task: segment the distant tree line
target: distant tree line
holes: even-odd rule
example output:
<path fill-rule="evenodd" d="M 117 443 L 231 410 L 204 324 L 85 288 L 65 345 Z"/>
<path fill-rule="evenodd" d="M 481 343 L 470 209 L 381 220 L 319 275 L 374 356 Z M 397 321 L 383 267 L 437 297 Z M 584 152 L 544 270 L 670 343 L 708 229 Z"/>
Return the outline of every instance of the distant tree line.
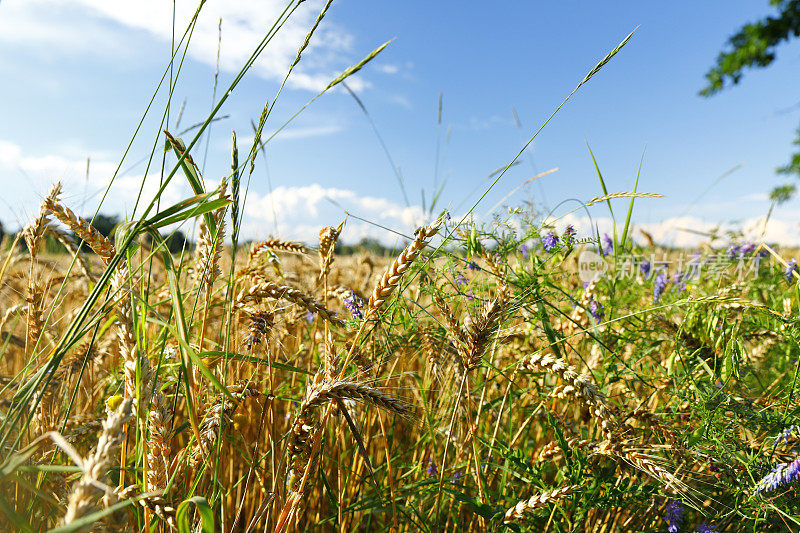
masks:
<path fill-rule="evenodd" d="M 347 244 L 340 242 L 335 246 L 335 252 L 340 255 L 350 255 L 367 252 L 371 255 L 384 256 L 395 256 L 400 252 L 400 248 L 387 247 L 380 243 L 377 239 L 365 237 L 356 244 Z M 120 217 L 113 215 L 99 214 L 92 220 L 91 225 L 100 233 L 113 241 L 115 228 L 120 222 Z M 163 236 L 166 243 L 171 253 L 176 254 L 184 250 L 192 250 L 194 245 L 180 229 Z M 44 241 L 44 248 L 47 252 L 54 253 L 64 252 L 64 248 L 53 237 L 47 236 Z M 5 233 L 3 225 L 0 221 L 0 242 L 7 246 L 15 237 L 16 233 L 8 234 L 9 242 L 4 242 Z M 19 239 L 18 246 L 24 250 L 26 246 L 24 239 Z M 88 253 L 94 253 L 83 243 L 81 251 Z M 242 247 L 247 247 L 252 241 L 242 243 Z"/>

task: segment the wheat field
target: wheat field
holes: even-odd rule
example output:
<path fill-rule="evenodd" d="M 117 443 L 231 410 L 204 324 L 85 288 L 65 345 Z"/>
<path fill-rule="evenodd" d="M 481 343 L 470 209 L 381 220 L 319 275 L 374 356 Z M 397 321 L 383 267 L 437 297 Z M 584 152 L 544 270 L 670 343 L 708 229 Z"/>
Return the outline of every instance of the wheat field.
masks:
<path fill-rule="evenodd" d="M 523 204 L 482 225 L 470 214 L 431 209 L 418 227 L 399 228 L 405 247 L 385 252 L 340 253 L 345 216 L 320 229 L 318 242 L 301 243 L 274 236 L 250 242 L 239 239 L 246 192 L 275 98 L 263 108 L 251 148 L 241 152 L 233 134 L 229 175 L 213 188 L 191 158 L 204 131 L 271 38 L 270 32 L 190 141 L 158 132 L 166 164 L 161 188 L 145 207 L 106 235 L 78 214 L 57 180 L 26 227 L 0 244 L 0 522 L 3 531 L 274 531 L 543 531 L 560 532 L 797 531 L 800 523 L 795 482 L 800 475 L 798 413 L 798 271 L 791 253 L 765 244 L 713 237 L 692 257 L 704 266 L 721 254 L 731 267 L 690 276 L 687 270 L 646 260 L 679 252 L 659 248 L 635 231 L 630 217 L 636 200 L 660 196 L 636 190 L 609 193 L 599 173 L 602 191 L 580 207 L 624 205 L 628 216 L 609 234 L 578 238 L 573 227 L 557 230 L 557 221 Z M 629 35 L 592 69 L 489 185 L 476 206 L 566 102 L 627 44 Z M 594 249 L 609 270 L 589 281 L 580 276 L 580 257 Z M 187 181 L 195 194 L 173 205 L 162 203 L 162 193 L 172 179 Z M 385 43 L 336 78 L 306 106 L 363 68 L 384 49 Z M 169 235 L 186 227 L 197 227 L 197 242 L 171 248 Z M 327 2 L 289 68 L 293 71 L 331 2 Z M 624 257 L 637 259 L 631 273 L 619 267 Z"/>

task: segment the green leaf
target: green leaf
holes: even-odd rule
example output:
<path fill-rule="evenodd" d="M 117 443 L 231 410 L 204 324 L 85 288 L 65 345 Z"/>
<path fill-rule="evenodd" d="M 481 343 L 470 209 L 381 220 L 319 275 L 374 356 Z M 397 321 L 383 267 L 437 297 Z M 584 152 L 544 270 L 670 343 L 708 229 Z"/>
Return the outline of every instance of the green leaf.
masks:
<path fill-rule="evenodd" d="M 192 528 L 189 519 L 188 511 L 191 505 L 195 504 L 200 515 L 202 531 L 205 533 L 215 533 L 215 521 L 213 511 L 205 497 L 195 496 L 184 501 L 177 507 L 176 514 L 176 523 L 179 533 L 192 533 Z"/>
<path fill-rule="evenodd" d="M 631 197 L 625 223 L 620 241 L 620 246 L 624 247 L 626 242 L 630 224 L 633 209 L 635 198 L 635 196 Z M 638 185 L 640 174 L 644 156 L 644 149 L 642 155 L 640 162 L 637 173 L 633 190 L 634 194 L 638 189 Z"/>
<path fill-rule="evenodd" d="M 172 148 L 180 162 L 180 165 L 193 191 L 198 195 L 205 193 L 204 186 L 197 167 L 187 150 L 181 139 L 173 137 L 166 129 L 164 132 L 167 137 L 167 145 Z M 204 216 L 206 224 L 212 235 L 216 236 L 216 223 L 213 216 L 207 213 Z"/>
<path fill-rule="evenodd" d="M 191 360 L 193 364 L 197 366 L 200 371 L 211 383 L 217 390 L 228 398 L 233 400 L 235 399 L 224 385 L 220 382 L 209 368 L 203 363 L 202 359 L 182 337 L 178 336 L 178 340 L 185 352 Z"/>

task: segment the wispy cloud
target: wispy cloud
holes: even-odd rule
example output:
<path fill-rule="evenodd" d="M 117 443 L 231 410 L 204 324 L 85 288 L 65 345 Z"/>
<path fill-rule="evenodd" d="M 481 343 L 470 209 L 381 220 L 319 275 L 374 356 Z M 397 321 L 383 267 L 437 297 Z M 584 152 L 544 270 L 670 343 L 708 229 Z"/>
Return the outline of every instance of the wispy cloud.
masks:
<path fill-rule="evenodd" d="M 251 193 L 245 211 L 249 221 L 247 231 L 254 239 L 274 233 L 284 237 L 309 242 L 315 242 L 321 227 L 338 224 L 345 215 L 345 211 L 370 222 L 364 222 L 352 217 L 347 223 L 341 237 L 343 241 L 352 243 L 368 237 L 377 239 L 385 244 L 397 244 L 399 237 L 384 227 L 409 236 L 423 220 L 423 209 L 419 206 L 406 207 L 386 198 L 359 195 L 353 190 L 311 184 L 306 186 L 276 188 L 271 194 L 261 195 Z M 277 228 L 273 225 L 276 218 L 278 223 Z"/>
<path fill-rule="evenodd" d="M 0 6 L 0 41 L 32 47 L 53 57 L 65 54 L 92 54 L 115 58 L 121 51 L 120 30 L 144 33 L 168 44 L 172 37 L 173 3 L 160 0 L 140 0 L 128 2 L 109 2 L 105 0 L 76 0 L 68 4 L 58 0 L 4 0 Z M 246 0 L 207 1 L 200 13 L 189 50 L 189 56 L 195 60 L 210 65 L 216 65 L 220 19 L 222 23 L 222 40 L 219 57 L 220 68 L 224 71 L 237 72 L 279 16 L 287 3 L 282 0 L 264 0 L 256 3 Z M 333 77 L 359 59 L 354 49 L 355 38 L 350 31 L 324 19 L 289 82 L 290 86 L 317 91 L 325 87 Z M 268 45 L 254 66 L 255 73 L 269 80 L 282 79 L 323 4 L 320 0 L 308 0 L 301 5 Z M 179 37 L 197 9 L 198 2 L 191 0 L 176 0 L 175 5 L 176 33 Z M 353 89 L 364 89 L 367 83 L 357 78 L 350 81 Z M 363 55 L 368 51 L 366 47 L 358 53 Z"/>

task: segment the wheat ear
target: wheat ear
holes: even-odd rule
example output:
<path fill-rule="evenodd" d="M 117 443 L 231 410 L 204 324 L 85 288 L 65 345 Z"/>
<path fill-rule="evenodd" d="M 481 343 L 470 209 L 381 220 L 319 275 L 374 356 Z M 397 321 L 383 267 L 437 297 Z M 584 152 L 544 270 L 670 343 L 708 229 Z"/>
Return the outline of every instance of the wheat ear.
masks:
<path fill-rule="evenodd" d="M 102 259 L 104 263 L 108 264 L 115 254 L 115 248 L 109 239 L 104 236 L 84 219 L 78 216 L 67 207 L 58 202 L 57 194 L 53 197 L 48 197 L 46 203 L 48 208 L 56 218 L 68 227 L 86 243 Z"/>
<path fill-rule="evenodd" d="M 604 432 L 609 433 L 613 427 L 612 409 L 605 397 L 591 381 L 587 376 L 577 373 L 574 367 L 550 353 L 535 353 L 522 362 L 522 368 L 531 371 L 542 369 L 558 375 L 566 382 L 574 388 L 574 395 L 590 407 L 595 416 L 599 419 Z"/>
<path fill-rule="evenodd" d="M 444 219 L 440 218 L 430 225 L 418 228 L 415 233 L 415 238 L 399 255 L 382 275 L 368 302 L 365 317 L 377 312 L 383 304 L 391 295 L 405 273 L 428 243 L 438 232 Z"/>
<path fill-rule="evenodd" d="M 266 281 L 262 281 L 247 289 L 243 289 L 238 295 L 234 304 L 234 309 L 239 309 L 249 301 L 265 298 L 269 298 L 283 300 L 293 303 L 313 313 L 317 313 L 322 318 L 337 326 L 344 326 L 344 322 L 335 317 L 333 313 L 322 305 L 316 302 L 314 298 L 291 286 L 279 285 L 273 282 Z"/>
<path fill-rule="evenodd" d="M 132 418 L 133 404 L 131 399 L 125 399 L 115 411 L 110 411 L 103 425 L 95 450 L 79 464 L 83 472 L 81 479 L 75 485 L 68 499 L 67 511 L 64 517 L 64 524 L 69 524 L 90 512 L 94 506 L 94 502 L 100 491 L 99 486 L 113 459 L 112 454 L 123 439 L 123 426 Z"/>
<path fill-rule="evenodd" d="M 534 495 L 528 499 L 519 502 L 505 512 L 504 525 L 525 519 L 526 515 L 547 504 L 557 502 L 563 499 L 567 496 L 580 490 L 580 485 L 571 485 L 556 489 L 552 491 Z"/>
<path fill-rule="evenodd" d="M 307 248 L 302 244 L 291 241 L 274 238 L 268 238 L 270 239 L 253 244 L 250 249 L 247 265 L 248 265 L 258 256 L 260 252 L 266 249 L 273 250 L 297 253 L 307 253 Z"/>

